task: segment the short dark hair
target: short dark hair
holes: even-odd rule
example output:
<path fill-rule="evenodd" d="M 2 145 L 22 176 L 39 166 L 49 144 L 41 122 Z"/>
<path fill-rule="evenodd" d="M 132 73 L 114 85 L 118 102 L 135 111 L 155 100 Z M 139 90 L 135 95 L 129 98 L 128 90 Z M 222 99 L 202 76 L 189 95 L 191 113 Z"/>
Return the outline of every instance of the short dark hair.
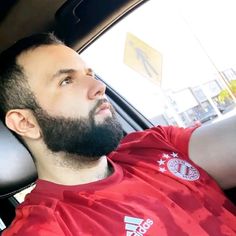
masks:
<path fill-rule="evenodd" d="M 35 97 L 28 84 L 23 68 L 17 63 L 17 59 L 22 53 L 36 48 L 45 45 L 52 45 L 65 44 L 57 38 L 53 33 L 41 33 L 39 34 L 35 34 L 25 38 L 21 39 L 0 54 L 0 118 L 5 124 L 5 118 L 6 114 L 9 110 L 18 108 L 21 109 L 27 108 L 32 109 L 37 105 Z"/>

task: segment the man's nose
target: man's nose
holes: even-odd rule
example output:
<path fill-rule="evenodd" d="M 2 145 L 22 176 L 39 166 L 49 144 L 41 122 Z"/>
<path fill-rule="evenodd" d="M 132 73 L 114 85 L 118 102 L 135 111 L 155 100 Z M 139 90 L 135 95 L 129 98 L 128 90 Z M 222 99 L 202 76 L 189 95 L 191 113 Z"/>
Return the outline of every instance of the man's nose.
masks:
<path fill-rule="evenodd" d="M 94 81 L 91 81 L 91 86 L 88 92 L 88 95 L 89 99 L 95 99 L 99 97 L 102 97 L 105 93 L 106 89 L 106 85 L 102 82 L 96 79 L 91 79 Z"/>

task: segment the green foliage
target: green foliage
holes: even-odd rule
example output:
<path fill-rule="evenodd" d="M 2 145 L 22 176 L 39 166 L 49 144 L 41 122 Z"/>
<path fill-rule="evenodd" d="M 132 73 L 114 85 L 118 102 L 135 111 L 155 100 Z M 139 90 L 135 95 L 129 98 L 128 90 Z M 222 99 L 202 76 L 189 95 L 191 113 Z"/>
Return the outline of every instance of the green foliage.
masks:
<path fill-rule="evenodd" d="M 226 89 L 225 89 L 221 91 L 218 96 L 218 101 L 221 103 L 225 103 L 226 101 L 231 99 L 231 97 L 229 93 Z"/>
<path fill-rule="evenodd" d="M 230 83 L 230 89 L 235 96 L 236 94 L 236 80 L 231 80 Z"/>
<path fill-rule="evenodd" d="M 221 90 L 221 91 L 218 96 L 218 98 L 217 96 L 219 102 L 222 103 L 224 103 L 232 99 L 230 94 L 227 89 L 223 89 L 225 90 Z M 236 80 L 231 80 L 229 83 L 229 88 L 235 97 L 236 95 Z"/>

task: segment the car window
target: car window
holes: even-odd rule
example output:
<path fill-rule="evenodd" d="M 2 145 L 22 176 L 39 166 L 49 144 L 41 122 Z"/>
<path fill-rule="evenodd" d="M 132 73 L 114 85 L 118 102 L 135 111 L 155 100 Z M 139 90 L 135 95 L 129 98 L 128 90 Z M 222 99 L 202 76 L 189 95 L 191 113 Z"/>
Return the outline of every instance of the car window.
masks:
<path fill-rule="evenodd" d="M 29 193 L 34 189 L 35 185 L 34 185 L 32 186 L 31 186 L 21 191 L 14 195 L 15 199 L 16 198 L 19 203 L 22 203 L 24 200 L 25 196 Z"/>
<path fill-rule="evenodd" d="M 197 1 L 189 0 L 176 1 L 172 0 L 163 1 L 157 0 L 150 0 L 134 11 L 105 33 L 85 50 L 80 54 L 103 80 L 119 93 L 154 125 L 160 124 L 165 125 L 177 125 L 185 127 L 200 123 L 204 124 L 211 123 L 232 115 L 235 111 L 236 77 L 236 32 L 233 27 L 236 20 L 233 0 L 201 0 Z"/>
<path fill-rule="evenodd" d="M 6 226 L 0 217 L 0 232 L 5 229 L 6 227 Z M 0 234 L 1 234 L 2 233 L 0 233 Z"/>

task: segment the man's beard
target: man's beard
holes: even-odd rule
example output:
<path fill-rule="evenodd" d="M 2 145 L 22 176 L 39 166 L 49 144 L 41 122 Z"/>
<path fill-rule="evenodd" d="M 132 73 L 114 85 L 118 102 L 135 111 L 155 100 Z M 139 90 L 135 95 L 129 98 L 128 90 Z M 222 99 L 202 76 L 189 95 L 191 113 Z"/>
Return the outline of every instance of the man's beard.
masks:
<path fill-rule="evenodd" d="M 101 156 L 106 155 L 112 151 L 116 149 L 123 135 L 122 128 L 116 117 L 113 109 L 111 109 L 112 117 L 106 117 L 103 121 L 98 124 L 95 123 L 95 110 L 106 100 L 102 99 L 103 100 L 99 100 L 95 107 L 90 111 L 88 118 L 81 118 L 79 119 L 54 116 L 49 115 L 46 111 L 41 108 L 34 110 L 34 113 L 42 132 L 43 139 L 48 149 L 54 152 L 64 152 L 71 155 L 77 155 L 85 161 L 91 161 L 98 160 Z"/>

